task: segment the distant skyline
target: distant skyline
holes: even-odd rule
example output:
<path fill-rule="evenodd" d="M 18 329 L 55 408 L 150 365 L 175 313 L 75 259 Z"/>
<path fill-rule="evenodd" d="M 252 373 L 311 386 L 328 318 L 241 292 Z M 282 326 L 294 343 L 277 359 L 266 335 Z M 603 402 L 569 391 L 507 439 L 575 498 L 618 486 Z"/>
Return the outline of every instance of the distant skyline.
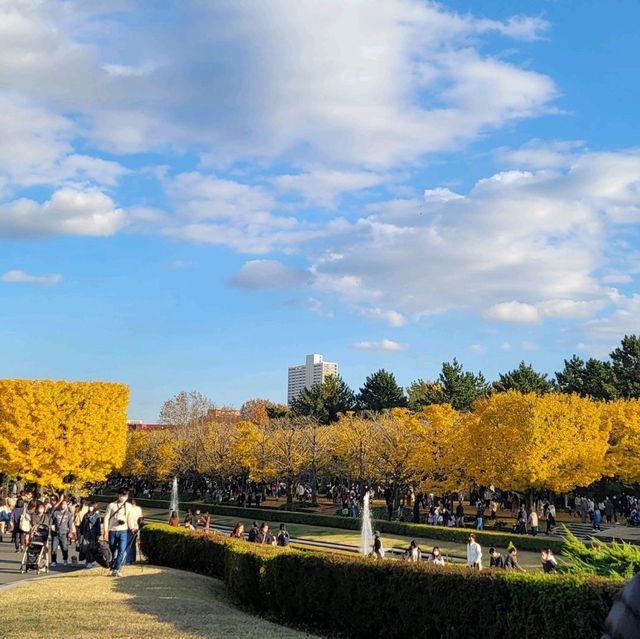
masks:
<path fill-rule="evenodd" d="M 639 4 L 634 0 L 616 2 L 492 1 L 353 0 L 171 1 L 114 0 L 110 2 L 6 0 L 0 3 L 0 342 L 2 377 L 122 380 L 131 386 L 130 418 L 155 422 L 163 401 L 181 390 L 199 390 L 219 405 L 237 405 L 256 396 L 286 402 L 288 366 L 315 352 L 340 363 L 340 374 L 355 389 L 379 367 L 394 372 L 400 384 L 437 377 L 442 362 L 453 359 L 491 379 L 525 361 L 552 375 L 571 354 L 605 356 L 626 333 L 640 333 L 640 138 Z"/>

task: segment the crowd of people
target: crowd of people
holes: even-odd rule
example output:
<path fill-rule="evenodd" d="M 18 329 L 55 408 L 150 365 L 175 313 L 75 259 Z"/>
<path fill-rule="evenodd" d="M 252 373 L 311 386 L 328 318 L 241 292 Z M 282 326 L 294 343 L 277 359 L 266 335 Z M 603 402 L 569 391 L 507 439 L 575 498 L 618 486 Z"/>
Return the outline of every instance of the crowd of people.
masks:
<path fill-rule="evenodd" d="M 141 509 L 133 499 L 129 500 L 127 489 L 121 489 L 116 500 L 107 506 L 106 511 L 102 516 L 98 502 L 66 496 L 63 492 L 57 493 L 36 495 L 30 490 L 23 490 L 5 497 L 0 508 L 0 542 L 4 541 L 5 536 L 9 536 L 16 553 L 24 553 L 36 535 L 40 535 L 43 528 L 47 531 L 47 568 L 82 563 L 88 568 L 93 568 L 99 541 L 108 543 L 112 559 L 110 574 L 120 577 L 120 569 L 124 563 L 135 563 L 138 555 L 138 544 L 137 535 L 142 515 Z"/>

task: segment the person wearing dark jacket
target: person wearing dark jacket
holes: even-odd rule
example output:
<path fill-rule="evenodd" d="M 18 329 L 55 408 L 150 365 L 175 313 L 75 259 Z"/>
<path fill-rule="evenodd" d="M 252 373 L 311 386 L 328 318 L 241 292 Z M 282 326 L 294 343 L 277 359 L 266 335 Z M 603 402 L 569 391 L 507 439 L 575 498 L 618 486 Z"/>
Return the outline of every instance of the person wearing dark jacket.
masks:
<path fill-rule="evenodd" d="M 501 553 L 494 548 L 489 548 L 490 562 L 490 568 L 504 568 L 505 564 L 504 559 Z"/>
<path fill-rule="evenodd" d="M 509 551 L 504 561 L 504 568 L 508 570 L 513 570 L 525 572 L 523 568 L 519 564 L 517 561 L 517 549 L 513 546 Z"/>
<path fill-rule="evenodd" d="M 88 511 L 84 516 L 80 525 L 80 546 L 81 550 L 80 554 L 80 558 L 84 558 L 86 562 L 86 568 L 92 568 L 94 564 L 94 559 L 93 552 L 97 544 L 98 539 L 102 537 L 102 519 L 96 502 L 91 502 L 88 507 Z"/>
<path fill-rule="evenodd" d="M 605 621 L 605 632 L 601 639 L 637 639 L 640 635 L 640 574 L 637 574 L 621 591 L 618 597 L 614 602 Z"/>

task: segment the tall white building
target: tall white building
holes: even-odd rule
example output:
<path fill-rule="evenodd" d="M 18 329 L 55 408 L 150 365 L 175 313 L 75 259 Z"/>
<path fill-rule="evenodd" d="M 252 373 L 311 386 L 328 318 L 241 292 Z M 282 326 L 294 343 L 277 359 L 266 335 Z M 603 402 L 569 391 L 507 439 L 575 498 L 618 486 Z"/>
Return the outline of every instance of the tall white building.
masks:
<path fill-rule="evenodd" d="M 322 355 L 316 354 L 311 354 L 306 356 L 306 361 L 305 365 L 289 367 L 288 372 L 288 404 L 297 397 L 304 388 L 309 388 L 314 385 L 323 382 L 329 375 L 337 375 L 337 363 L 325 362 Z"/>

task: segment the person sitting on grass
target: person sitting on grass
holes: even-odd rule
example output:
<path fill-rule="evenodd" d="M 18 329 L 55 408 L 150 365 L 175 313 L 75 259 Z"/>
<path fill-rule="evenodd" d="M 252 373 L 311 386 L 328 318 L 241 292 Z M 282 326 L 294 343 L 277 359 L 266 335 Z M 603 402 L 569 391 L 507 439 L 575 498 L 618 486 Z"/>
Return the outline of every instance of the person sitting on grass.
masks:
<path fill-rule="evenodd" d="M 416 544 L 415 540 L 412 540 L 409 546 L 402 556 L 403 560 L 411 562 L 419 562 L 421 559 L 421 551 L 417 544 Z"/>
<path fill-rule="evenodd" d="M 256 521 L 254 521 L 250 530 L 248 534 L 248 541 L 251 542 L 255 543 L 257 541 L 259 530 L 258 525 Z"/>
<path fill-rule="evenodd" d="M 517 560 L 517 548 L 513 545 L 509 550 L 506 558 L 504 562 L 504 568 L 508 570 L 514 570 L 518 571 L 525 572 L 525 571 L 519 564 Z"/>
<path fill-rule="evenodd" d="M 290 535 L 289 534 L 284 523 L 281 523 L 278 534 L 276 538 L 278 546 L 285 547 L 289 546 Z"/>
<path fill-rule="evenodd" d="M 270 531 L 269 525 L 265 521 L 261 525 L 256 538 L 256 543 L 260 544 L 269 545 L 276 545 L 276 540 L 273 536 Z"/>
<path fill-rule="evenodd" d="M 244 525 L 242 522 L 238 522 L 234 527 L 234 528 L 230 536 L 233 538 L 240 539 L 244 539 Z"/>
<path fill-rule="evenodd" d="M 558 563 L 551 549 L 543 549 L 541 552 L 541 557 L 542 565 L 544 573 L 550 574 L 550 572 L 554 574 L 558 572 L 557 567 Z"/>
<path fill-rule="evenodd" d="M 490 568 L 504 568 L 505 564 L 504 559 L 501 553 L 493 547 L 489 549 L 490 561 Z"/>
<path fill-rule="evenodd" d="M 179 515 L 176 511 L 172 511 L 172 512 L 169 519 L 169 525 L 175 527 L 179 527 L 180 523 Z"/>
<path fill-rule="evenodd" d="M 445 561 L 443 557 L 439 547 L 435 546 L 432 550 L 430 558 L 430 563 L 440 566 L 445 566 Z"/>

